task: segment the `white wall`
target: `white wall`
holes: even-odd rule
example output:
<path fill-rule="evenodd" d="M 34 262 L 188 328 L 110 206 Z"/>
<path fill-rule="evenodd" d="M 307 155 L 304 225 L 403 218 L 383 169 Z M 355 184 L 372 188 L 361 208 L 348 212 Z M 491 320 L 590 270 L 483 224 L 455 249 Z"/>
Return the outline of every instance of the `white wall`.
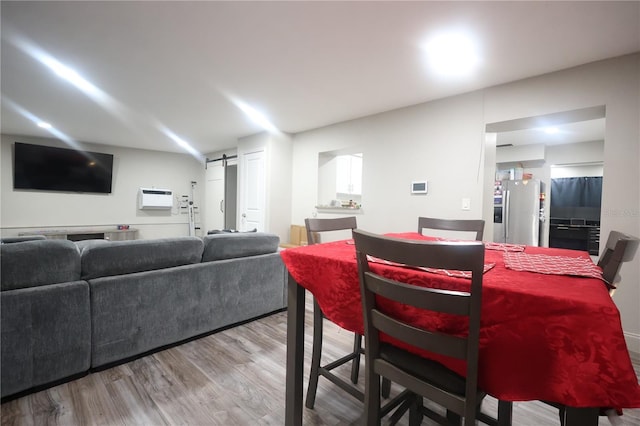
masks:
<path fill-rule="evenodd" d="M 603 165 L 590 165 L 588 166 L 572 166 L 552 167 L 550 175 L 551 179 L 560 178 L 583 177 L 603 177 Z"/>
<path fill-rule="evenodd" d="M 555 165 L 561 165 L 595 163 L 600 163 L 604 161 L 605 141 L 590 141 L 581 143 L 552 146 L 547 147 L 546 158 L 546 164 L 550 166 Z"/>
<path fill-rule="evenodd" d="M 613 229 L 640 236 L 640 198 L 639 145 L 640 53 L 511 83 L 480 91 L 435 101 L 301 133 L 294 136 L 293 163 L 292 219 L 295 224 L 316 213 L 314 207 L 317 200 L 317 153 L 361 145 L 364 158 L 363 175 L 362 215 L 358 217 L 358 227 L 375 232 L 413 231 L 417 225 L 417 216 L 426 215 L 457 218 L 483 218 L 492 223 L 493 211 L 492 196 L 495 165 L 495 140 L 484 140 L 484 126 L 489 123 L 601 105 L 606 106 L 602 235 L 606 236 Z M 628 344 L 633 351 L 640 353 L 640 269 L 640 255 L 622 268 L 623 285 L 614 298 L 620 310 Z M 422 196 L 409 195 L 409 182 L 420 179 L 429 179 L 429 194 Z M 471 211 L 461 211 L 461 200 L 464 196 L 471 199 Z"/>
<path fill-rule="evenodd" d="M 268 173 L 267 177 L 268 199 L 268 213 L 267 230 L 278 235 L 283 243 L 288 241 L 291 221 L 291 212 L 290 208 L 291 204 L 292 166 L 292 148 L 293 140 L 291 135 L 285 134 L 271 135 L 267 153 Z"/>
<path fill-rule="evenodd" d="M 183 195 L 191 195 L 191 181 L 197 182 L 194 194 L 195 205 L 200 207 L 204 192 L 204 165 L 189 155 L 142 150 L 83 143 L 82 148 L 90 151 L 114 154 L 112 194 L 91 194 L 58 192 L 13 190 L 12 146 L 15 141 L 44 145 L 66 147 L 63 143 L 52 139 L 2 135 L 0 160 L 1 164 L 0 185 L 1 192 L 0 229 L 3 236 L 11 236 L 42 229 L 77 229 L 81 228 L 114 229 L 119 224 L 126 224 L 139 230 L 138 238 L 143 239 L 188 235 L 188 219 L 185 209 L 178 208 Z M 138 210 L 137 205 L 137 192 L 140 187 L 153 187 L 173 190 L 175 197 L 173 210 Z"/>
<path fill-rule="evenodd" d="M 475 113 L 482 108 L 482 95 L 478 92 L 368 117 L 294 135 L 293 162 L 293 195 L 292 216 L 294 223 L 303 223 L 304 218 L 316 214 L 318 153 L 356 147 L 363 153 L 362 190 L 362 215 L 358 216 L 358 227 L 375 232 L 391 232 L 417 229 L 417 216 L 424 215 L 463 218 L 481 218 L 482 177 L 479 160 L 483 147 L 483 118 Z M 428 194 L 414 195 L 410 194 L 410 183 L 418 180 L 428 180 Z M 461 211 L 462 198 L 471 198 L 471 211 Z"/>

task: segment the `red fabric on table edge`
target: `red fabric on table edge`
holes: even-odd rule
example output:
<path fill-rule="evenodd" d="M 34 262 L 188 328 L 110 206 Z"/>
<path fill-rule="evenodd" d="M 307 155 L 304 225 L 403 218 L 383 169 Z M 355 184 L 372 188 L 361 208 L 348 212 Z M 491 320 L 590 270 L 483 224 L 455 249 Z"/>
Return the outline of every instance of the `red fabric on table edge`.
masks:
<path fill-rule="evenodd" d="M 593 279 L 581 279 L 546 276 L 529 272 L 517 272 L 527 275 L 524 283 L 514 278 L 513 271 L 506 272 L 501 251 L 487 251 L 485 262 L 496 261 L 496 267 L 486 273 L 483 293 L 483 327 L 481 331 L 481 386 L 489 393 L 502 399 L 515 401 L 539 399 L 559 402 L 576 407 L 587 406 L 640 407 L 640 388 L 628 355 L 621 329 L 613 334 L 608 320 L 619 323 L 619 314 L 601 281 Z M 294 279 L 301 285 L 314 293 L 328 318 L 345 329 L 362 333 L 362 321 L 359 288 L 357 280 L 357 269 L 354 246 L 343 241 L 284 250 L 281 255 Z M 527 247 L 527 251 L 578 257 L 589 254 L 570 250 Z M 392 234 L 401 238 L 434 240 L 414 233 Z M 464 365 L 444 360 L 446 365 L 464 375 Z M 539 345 L 550 346 L 541 357 L 530 356 L 538 352 Z M 573 335 L 576 328 L 585 339 L 574 342 Z M 316 286 L 327 280 L 332 280 L 332 287 Z M 566 365 L 566 370 L 556 371 L 555 365 Z M 531 329 L 544 330 L 544 333 L 529 333 Z M 395 273 L 404 274 L 401 268 L 395 268 Z M 586 306 L 589 310 L 588 314 L 581 312 Z M 516 292 L 526 297 L 513 297 Z M 449 278 L 440 276 L 436 281 Z M 603 316 L 595 318 L 594 312 Z M 576 381 L 581 385 L 576 389 Z M 608 332 L 611 336 L 603 338 Z"/>

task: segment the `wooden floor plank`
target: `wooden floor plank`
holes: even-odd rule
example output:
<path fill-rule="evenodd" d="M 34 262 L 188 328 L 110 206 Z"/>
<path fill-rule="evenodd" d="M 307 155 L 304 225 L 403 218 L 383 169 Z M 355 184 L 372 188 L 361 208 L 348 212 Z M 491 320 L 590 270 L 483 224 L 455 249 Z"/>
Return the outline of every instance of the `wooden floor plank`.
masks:
<path fill-rule="evenodd" d="M 284 425 L 286 336 L 286 311 L 199 339 L 39 392 L 1 404 L 1 426 L 78 425 L 197 425 Z M 363 404 L 321 377 L 319 383 L 315 409 L 303 409 L 304 425 L 358 425 Z M 557 410 L 539 402 L 514 403 L 514 426 L 559 426 Z M 324 358 L 333 359 L 348 353 L 353 343 L 353 334 L 325 321 Z M 305 335 L 305 393 L 307 385 L 312 331 L 311 300 L 308 296 Z M 624 426 L 640 426 L 640 409 L 626 410 L 622 420 Z M 494 398 L 487 397 L 482 408 L 486 413 L 495 413 L 498 405 Z M 351 366 L 347 365 L 334 370 L 348 380 Z M 606 417 L 600 417 L 599 426 L 611 425 Z M 640 377 L 640 362 L 635 358 L 634 367 Z M 363 388 L 364 377 L 362 368 L 358 387 Z M 408 419 L 403 417 L 399 425 L 408 425 Z M 430 420 L 425 419 L 423 426 L 435 425 Z M 401 391 L 394 386 L 393 393 Z"/>

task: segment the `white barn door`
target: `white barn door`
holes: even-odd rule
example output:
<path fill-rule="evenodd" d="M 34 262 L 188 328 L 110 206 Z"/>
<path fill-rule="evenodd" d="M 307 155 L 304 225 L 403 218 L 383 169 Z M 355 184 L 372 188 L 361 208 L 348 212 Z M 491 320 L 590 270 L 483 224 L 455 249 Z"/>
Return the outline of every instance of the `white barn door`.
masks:
<path fill-rule="evenodd" d="M 205 209 L 205 233 L 210 230 L 223 229 L 225 225 L 224 203 L 225 191 L 224 169 L 222 160 L 208 163 L 206 171 L 206 186 Z"/>

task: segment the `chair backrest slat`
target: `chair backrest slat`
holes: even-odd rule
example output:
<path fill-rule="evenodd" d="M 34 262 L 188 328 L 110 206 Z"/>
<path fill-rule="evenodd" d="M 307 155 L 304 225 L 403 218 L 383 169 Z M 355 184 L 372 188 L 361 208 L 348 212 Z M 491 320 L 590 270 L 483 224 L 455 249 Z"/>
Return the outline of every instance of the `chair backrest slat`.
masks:
<path fill-rule="evenodd" d="M 425 217 L 418 217 L 418 233 L 422 233 L 425 228 L 429 229 L 450 231 L 471 232 L 476 232 L 475 240 L 482 241 L 483 237 L 485 221 L 481 220 L 455 219 L 445 219 Z"/>
<path fill-rule="evenodd" d="M 422 287 L 403 283 L 381 277 L 371 272 L 366 272 L 366 280 L 367 289 L 376 294 L 399 303 L 408 304 L 422 309 L 457 315 L 469 315 L 470 305 L 469 294 L 470 293 Z M 424 297 L 424 293 L 429 293 L 429 297 Z"/>
<path fill-rule="evenodd" d="M 377 310 L 373 310 L 371 314 L 374 327 L 381 332 L 395 337 L 405 342 L 412 342 L 411 344 L 416 347 L 424 350 L 441 354 L 450 357 L 460 359 L 465 359 L 467 355 L 467 338 L 432 332 L 414 327 L 406 326 L 406 324 L 383 313 Z"/>
<path fill-rule="evenodd" d="M 309 245 L 317 244 L 321 242 L 319 233 L 323 232 L 347 230 L 352 230 L 357 228 L 357 223 L 355 215 L 350 217 L 336 218 L 305 218 L 305 224 L 307 235 L 307 240 Z"/>

